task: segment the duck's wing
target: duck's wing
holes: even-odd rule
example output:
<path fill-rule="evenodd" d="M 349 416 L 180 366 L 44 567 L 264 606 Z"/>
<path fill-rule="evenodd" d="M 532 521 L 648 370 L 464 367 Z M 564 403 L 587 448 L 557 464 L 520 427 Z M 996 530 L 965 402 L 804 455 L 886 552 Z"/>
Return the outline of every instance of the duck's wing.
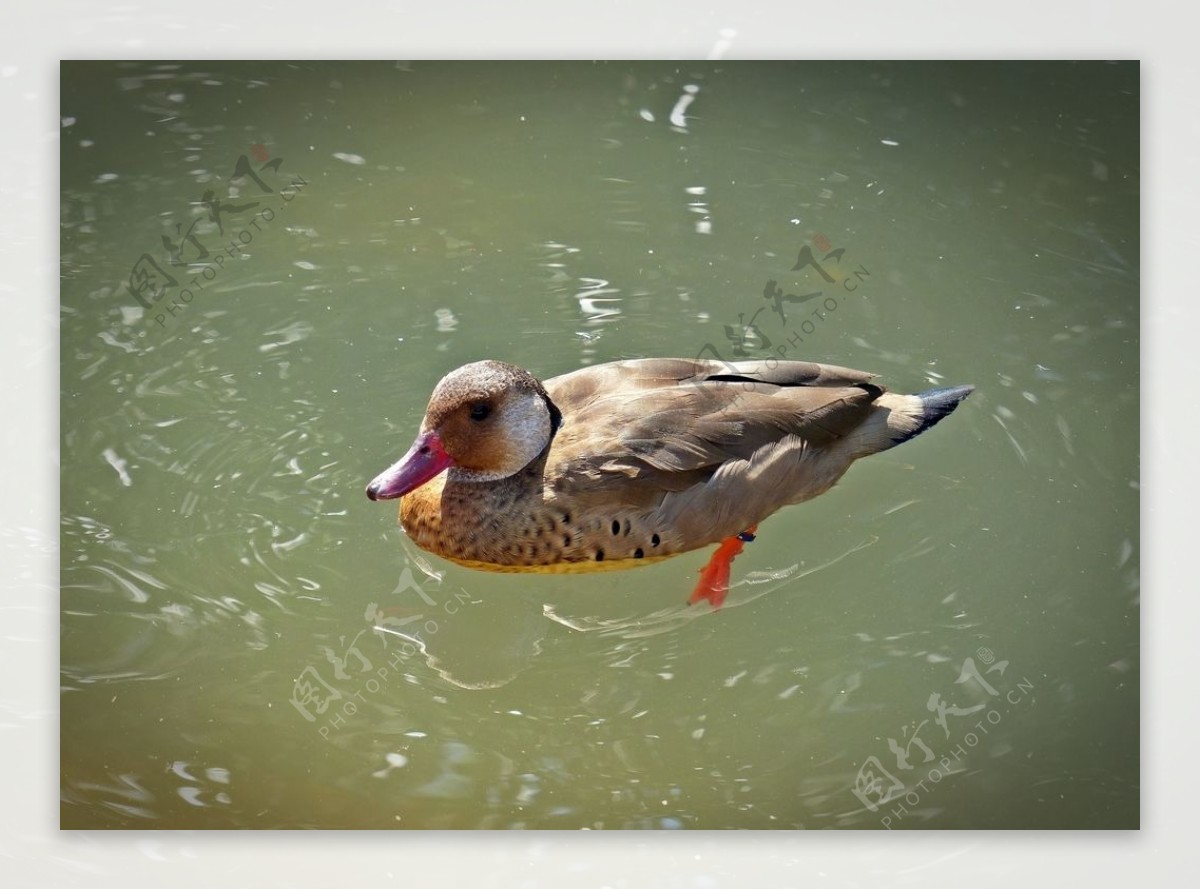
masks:
<path fill-rule="evenodd" d="M 799 451 L 843 438 L 862 425 L 884 389 L 870 382 L 874 375 L 841 367 L 806 362 L 762 361 L 728 363 L 681 359 L 651 359 L 609 363 L 545 381 L 547 392 L 563 414 L 563 424 L 555 438 L 548 469 L 556 488 L 580 498 L 592 490 L 597 498 L 612 496 L 611 486 L 622 486 L 621 499 L 651 502 L 666 492 L 681 491 L 705 482 L 725 464 L 750 461 L 766 445 Z"/>

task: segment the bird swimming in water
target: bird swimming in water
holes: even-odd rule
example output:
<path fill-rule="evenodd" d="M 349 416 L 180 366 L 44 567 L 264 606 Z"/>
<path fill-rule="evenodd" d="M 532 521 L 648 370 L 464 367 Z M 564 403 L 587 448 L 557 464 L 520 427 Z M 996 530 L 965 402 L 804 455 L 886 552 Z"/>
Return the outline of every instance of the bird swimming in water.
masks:
<path fill-rule="evenodd" d="M 449 373 L 435 386 L 415 442 L 405 455 L 366 486 L 370 500 L 401 498 L 399 522 L 420 548 L 470 568 L 503 572 L 580 572 L 630 568 L 719 543 L 689 601 L 708 600 L 716 609 L 727 593 L 731 562 L 762 521 L 783 507 L 808 500 L 830 489 L 855 460 L 906 442 L 950 414 L 974 387 L 955 386 L 909 395 L 889 392 L 868 373 L 836 366 L 796 361 L 725 362 L 663 358 L 610 362 L 541 381 L 517 366 L 492 360 L 470 363 Z"/>

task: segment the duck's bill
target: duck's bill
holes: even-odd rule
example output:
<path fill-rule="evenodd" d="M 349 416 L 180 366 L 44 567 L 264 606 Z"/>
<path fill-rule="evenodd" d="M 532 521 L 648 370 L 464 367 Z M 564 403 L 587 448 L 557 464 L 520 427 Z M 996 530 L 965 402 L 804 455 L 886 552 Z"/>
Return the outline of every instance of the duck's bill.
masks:
<path fill-rule="evenodd" d="M 398 461 L 378 476 L 367 486 L 366 493 L 370 500 L 390 499 L 400 497 L 414 490 L 451 466 L 452 460 L 445 451 L 439 438 L 430 431 L 420 435 L 406 454 Z"/>

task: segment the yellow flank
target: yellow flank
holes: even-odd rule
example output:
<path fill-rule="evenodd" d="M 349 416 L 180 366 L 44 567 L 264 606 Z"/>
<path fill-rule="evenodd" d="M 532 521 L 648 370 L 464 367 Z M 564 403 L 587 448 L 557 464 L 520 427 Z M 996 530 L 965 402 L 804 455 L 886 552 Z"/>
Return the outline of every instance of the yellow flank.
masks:
<path fill-rule="evenodd" d="M 442 555 L 443 558 L 462 566 L 478 570 L 505 573 L 536 573 L 559 574 L 600 572 L 633 568 L 669 559 L 679 554 L 597 561 L 560 562 L 541 565 L 521 565 L 497 564 Z"/>
<path fill-rule="evenodd" d="M 414 543 L 442 558 L 462 566 L 476 570 L 505 573 L 578 574 L 622 570 L 662 561 L 679 555 L 679 551 L 657 555 L 648 555 L 641 558 L 628 557 L 619 559 L 563 561 L 546 564 L 501 564 L 453 556 L 437 548 L 432 548 L 419 542 L 414 531 L 405 525 L 404 518 L 407 507 L 411 517 L 415 518 L 421 514 L 440 517 L 440 500 L 446 477 L 444 473 L 402 498 L 398 510 L 397 522 Z"/>

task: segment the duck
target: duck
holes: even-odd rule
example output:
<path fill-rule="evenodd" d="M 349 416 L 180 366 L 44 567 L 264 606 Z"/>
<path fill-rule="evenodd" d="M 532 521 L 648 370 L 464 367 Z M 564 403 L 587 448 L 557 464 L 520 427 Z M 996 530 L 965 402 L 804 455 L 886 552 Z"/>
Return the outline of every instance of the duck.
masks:
<path fill-rule="evenodd" d="M 756 535 L 758 525 L 782 508 L 813 499 L 833 487 L 856 460 L 903 444 L 946 418 L 975 388 L 969 385 L 937 388 L 914 394 L 890 392 L 870 373 L 817 362 L 772 360 L 726 361 L 648 357 L 589 366 L 543 381 L 517 365 L 495 360 L 474 361 L 446 374 L 434 388 L 415 440 L 407 452 L 365 487 L 371 501 L 399 498 L 399 524 L 417 547 L 462 566 L 494 572 L 590 572 L 634 568 L 717 544 L 689 600 L 719 609 L 727 593 L 733 560 Z"/>

